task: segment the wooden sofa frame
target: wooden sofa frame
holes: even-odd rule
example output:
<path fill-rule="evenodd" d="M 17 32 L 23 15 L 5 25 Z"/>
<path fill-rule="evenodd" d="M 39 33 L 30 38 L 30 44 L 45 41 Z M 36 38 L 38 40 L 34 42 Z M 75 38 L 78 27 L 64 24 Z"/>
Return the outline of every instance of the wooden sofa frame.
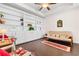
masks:
<path fill-rule="evenodd" d="M 52 46 L 65 51 L 70 52 L 72 51 L 73 43 L 73 37 L 71 33 L 72 32 L 64 31 L 50 31 L 46 33 L 44 37 L 44 41 L 41 42 L 47 45 Z"/>

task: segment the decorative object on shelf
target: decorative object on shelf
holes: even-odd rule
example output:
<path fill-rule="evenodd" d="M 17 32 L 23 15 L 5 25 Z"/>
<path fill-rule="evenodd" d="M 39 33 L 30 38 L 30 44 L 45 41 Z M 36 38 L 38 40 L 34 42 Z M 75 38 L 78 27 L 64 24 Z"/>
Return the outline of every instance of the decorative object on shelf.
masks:
<path fill-rule="evenodd" d="M 0 29 L 0 47 L 3 46 L 8 45 L 13 43 L 11 38 L 7 37 L 9 36 L 5 34 L 7 30 L 3 29 Z"/>
<path fill-rule="evenodd" d="M 2 18 L 0 18 L 0 24 L 4 24 L 6 22 L 2 20 Z"/>
<path fill-rule="evenodd" d="M 7 36 L 3 33 L 6 33 L 6 30 L 4 29 L 0 29 L 0 39 L 3 43 L 4 42 L 4 38 Z"/>
<path fill-rule="evenodd" d="M 29 26 L 29 31 L 34 30 L 34 26 L 33 28 L 32 24 L 27 24 L 28 28 Z"/>
<path fill-rule="evenodd" d="M 0 12 L 0 24 L 4 24 L 5 22 L 4 17 L 3 19 L 4 16 L 2 12 Z"/>
<path fill-rule="evenodd" d="M 22 21 L 24 21 L 22 17 L 20 20 L 21 22 L 21 26 L 24 26 L 24 22 Z"/>
<path fill-rule="evenodd" d="M 27 24 L 27 26 L 32 26 L 32 24 Z"/>
<path fill-rule="evenodd" d="M 3 12 L 0 11 L 0 17 L 3 18 L 4 17 Z"/>
<path fill-rule="evenodd" d="M 63 21 L 62 20 L 58 20 L 57 23 L 57 27 L 63 27 Z"/>

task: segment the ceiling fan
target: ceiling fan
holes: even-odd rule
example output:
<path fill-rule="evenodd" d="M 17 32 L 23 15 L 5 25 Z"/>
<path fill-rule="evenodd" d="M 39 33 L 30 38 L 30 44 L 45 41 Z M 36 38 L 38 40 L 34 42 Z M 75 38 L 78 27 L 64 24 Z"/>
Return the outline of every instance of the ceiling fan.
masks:
<path fill-rule="evenodd" d="M 46 8 L 48 10 L 50 10 L 50 7 L 49 6 L 53 4 L 57 4 L 55 3 L 34 3 L 41 6 L 42 7 L 38 10 L 43 10 L 41 9 Z"/>

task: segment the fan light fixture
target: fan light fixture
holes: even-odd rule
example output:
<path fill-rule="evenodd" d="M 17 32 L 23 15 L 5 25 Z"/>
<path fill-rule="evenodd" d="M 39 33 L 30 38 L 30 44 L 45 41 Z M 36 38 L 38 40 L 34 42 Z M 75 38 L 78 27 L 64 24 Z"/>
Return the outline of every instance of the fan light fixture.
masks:
<path fill-rule="evenodd" d="M 42 4 L 43 9 L 44 8 L 47 8 L 48 7 L 48 3 L 46 3 Z"/>
<path fill-rule="evenodd" d="M 41 6 L 39 10 L 43 10 L 41 9 L 46 8 L 48 10 L 52 9 L 49 7 L 49 6 L 53 4 L 57 4 L 55 3 L 34 3 Z"/>

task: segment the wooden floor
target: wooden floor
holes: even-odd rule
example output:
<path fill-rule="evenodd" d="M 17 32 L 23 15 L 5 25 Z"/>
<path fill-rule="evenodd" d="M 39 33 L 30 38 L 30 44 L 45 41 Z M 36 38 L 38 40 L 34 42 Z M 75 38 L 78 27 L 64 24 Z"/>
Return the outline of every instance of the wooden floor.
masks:
<path fill-rule="evenodd" d="M 73 44 L 73 49 L 71 53 L 67 52 L 54 48 L 51 47 L 43 44 L 42 42 L 41 44 L 42 39 L 38 40 L 26 43 L 18 45 L 17 44 L 17 49 L 19 47 L 23 47 L 23 48 L 28 50 L 32 52 L 35 56 L 79 56 L 79 44 Z"/>

